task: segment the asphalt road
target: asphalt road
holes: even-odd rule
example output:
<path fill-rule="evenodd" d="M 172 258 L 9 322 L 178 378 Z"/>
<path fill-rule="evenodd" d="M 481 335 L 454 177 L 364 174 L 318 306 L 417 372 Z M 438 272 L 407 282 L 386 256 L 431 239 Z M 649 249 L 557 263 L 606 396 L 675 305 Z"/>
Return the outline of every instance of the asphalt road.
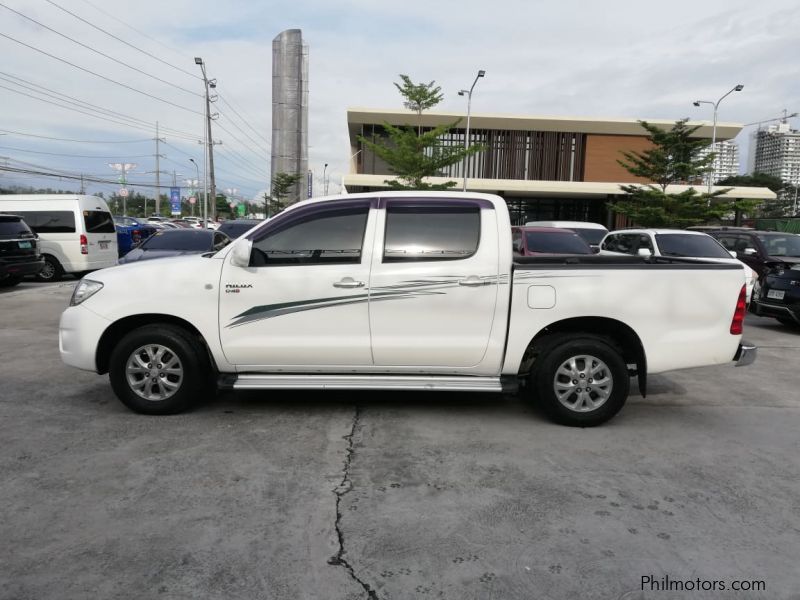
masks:
<path fill-rule="evenodd" d="M 113 397 L 107 378 L 66 368 L 57 355 L 57 321 L 75 283 L 45 286 L 29 282 L 0 294 L 0 599 L 67 599 L 92 598 L 337 599 L 344 598 L 547 599 L 800 598 L 800 395 L 796 390 L 800 353 L 800 331 L 749 315 L 745 335 L 761 347 L 758 363 L 746 368 L 717 367 L 653 376 L 648 398 L 633 397 L 614 421 L 593 430 L 553 426 L 520 398 L 489 395 L 400 393 L 227 393 L 185 415 L 148 418 L 130 413 Z M 658 582 L 715 582 L 716 592 L 642 590 L 642 577 Z M 718 591 L 738 580 L 763 580 L 767 591 Z"/>

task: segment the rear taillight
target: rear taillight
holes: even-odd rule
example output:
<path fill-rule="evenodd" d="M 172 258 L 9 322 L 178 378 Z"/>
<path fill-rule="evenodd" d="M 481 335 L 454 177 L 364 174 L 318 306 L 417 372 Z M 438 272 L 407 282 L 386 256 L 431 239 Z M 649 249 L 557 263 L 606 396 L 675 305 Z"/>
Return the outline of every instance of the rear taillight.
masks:
<path fill-rule="evenodd" d="M 133 243 L 138 244 L 141 240 L 141 234 L 139 230 L 133 230 L 132 233 L 132 239 Z"/>
<path fill-rule="evenodd" d="M 730 329 L 730 333 L 734 335 L 741 335 L 743 331 L 743 324 L 746 312 L 746 288 L 744 285 L 741 289 L 731 324 Z"/>
<path fill-rule="evenodd" d="M 81 234 L 80 237 L 81 254 L 86 255 L 88 254 L 88 240 L 86 236 L 87 235 Z"/>

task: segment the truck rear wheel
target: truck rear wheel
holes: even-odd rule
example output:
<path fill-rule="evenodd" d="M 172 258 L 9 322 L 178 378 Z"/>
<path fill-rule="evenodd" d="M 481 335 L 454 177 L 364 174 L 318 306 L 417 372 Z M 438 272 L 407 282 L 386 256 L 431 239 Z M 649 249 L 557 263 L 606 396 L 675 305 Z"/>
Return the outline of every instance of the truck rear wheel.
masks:
<path fill-rule="evenodd" d="M 181 328 L 166 324 L 155 324 L 138 328 L 125 335 L 112 351 L 109 363 L 109 377 L 113 390 L 122 403 L 135 412 L 153 415 L 175 414 L 184 411 L 208 392 L 208 375 L 210 368 L 203 349 L 190 333 Z"/>
<path fill-rule="evenodd" d="M 532 381 L 540 405 L 547 415 L 556 422 L 569 426 L 586 427 L 598 425 L 613 417 L 623 406 L 629 394 L 630 378 L 625 360 L 611 341 L 605 338 L 583 334 L 578 334 L 558 339 L 544 351 L 532 376 Z"/>

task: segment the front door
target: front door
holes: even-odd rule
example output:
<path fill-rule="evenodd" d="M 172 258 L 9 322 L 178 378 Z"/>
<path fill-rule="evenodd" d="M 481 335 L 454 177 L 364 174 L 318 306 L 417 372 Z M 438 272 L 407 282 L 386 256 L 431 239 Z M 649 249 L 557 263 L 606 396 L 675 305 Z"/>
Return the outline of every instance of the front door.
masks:
<path fill-rule="evenodd" d="M 252 235 L 253 246 L 250 266 L 245 268 L 231 265 L 229 256 L 225 258 L 220 285 L 220 337 L 225 357 L 241 370 L 271 370 L 298 371 L 372 365 L 368 312 L 368 286 L 372 241 L 366 234 L 374 230 L 375 211 L 371 211 L 371 200 L 342 200 L 308 205 L 279 215 Z"/>
<path fill-rule="evenodd" d="M 377 227 L 370 292 L 370 316 L 374 365 L 385 367 L 412 367 L 478 368 L 486 355 L 494 321 L 499 282 L 499 255 L 509 256 L 506 247 L 500 254 L 496 213 L 490 203 L 478 200 L 387 199 L 385 210 L 381 212 Z"/>

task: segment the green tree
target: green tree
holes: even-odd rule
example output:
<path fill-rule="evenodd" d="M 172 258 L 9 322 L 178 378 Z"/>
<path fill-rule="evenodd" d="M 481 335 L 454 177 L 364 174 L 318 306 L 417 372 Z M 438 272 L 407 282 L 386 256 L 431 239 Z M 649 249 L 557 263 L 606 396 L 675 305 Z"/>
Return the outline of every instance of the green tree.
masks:
<path fill-rule="evenodd" d="M 421 125 L 421 112 L 437 105 L 443 98 L 440 87 L 432 81 L 427 84 L 414 84 L 407 75 L 401 75 L 402 84 L 393 83 L 404 99 L 404 106 L 418 114 L 417 130 L 409 124 L 399 127 L 384 122 L 383 126 L 386 136 L 376 140 L 371 140 L 359 135 L 359 141 L 383 160 L 397 179 L 384 180 L 391 189 L 406 190 L 442 190 L 454 187 L 458 182 L 450 181 L 440 184 L 432 184 L 424 182 L 426 178 L 440 175 L 445 167 L 461 162 L 466 157 L 481 151 L 484 146 L 474 145 L 467 149 L 460 145 L 444 145 L 441 139 L 462 120 L 461 119 L 449 124 L 441 125 L 424 132 Z"/>
<path fill-rule="evenodd" d="M 279 172 L 274 175 L 271 184 L 271 195 L 264 195 L 267 206 L 267 217 L 276 214 L 292 203 L 298 201 L 297 197 L 292 198 L 292 194 L 297 194 L 296 186 L 303 176 L 301 173 L 293 173 Z"/>
<path fill-rule="evenodd" d="M 399 74 L 403 84 L 393 83 L 405 100 L 403 103 L 406 108 L 417 113 L 418 117 L 418 134 L 421 134 L 421 115 L 423 111 L 428 110 L 439 104 L 443 99 L 440 86 L 436 86 L 434 81 L 427 83 L 414 84 L 408 75 Z"/>
<path fill-rule="evenodd" d="M 703 174 L 707 173 L 714 158 L 713 152 L 703 157 L 699 154 L 708 145 L 708 141 L 691 136 L 700 128 L 687 126 L 687 118 L 676 122 L 670 130 L 664 130 L 645 121 L 638 121 L 647 132 L 651 147 L 641 152 L 622 152 L 624 159 L 617 162 L 632 174 L 651 182 L 647 184 L 632 184 L 619 186 L 627 195 L 622 199 L 608 206 L 616 212 L 625 215 L 638 225 L 646 227 L 676 227 L 681 228 L 721 218 L 733 208 L 729 199 L 721 198 L 728 190 L 719 190 L 711 193 L 699 192 L 693 187 L 681 193 L 667 193 L 668 186 L 676 184 L 700 184 Z"/>

